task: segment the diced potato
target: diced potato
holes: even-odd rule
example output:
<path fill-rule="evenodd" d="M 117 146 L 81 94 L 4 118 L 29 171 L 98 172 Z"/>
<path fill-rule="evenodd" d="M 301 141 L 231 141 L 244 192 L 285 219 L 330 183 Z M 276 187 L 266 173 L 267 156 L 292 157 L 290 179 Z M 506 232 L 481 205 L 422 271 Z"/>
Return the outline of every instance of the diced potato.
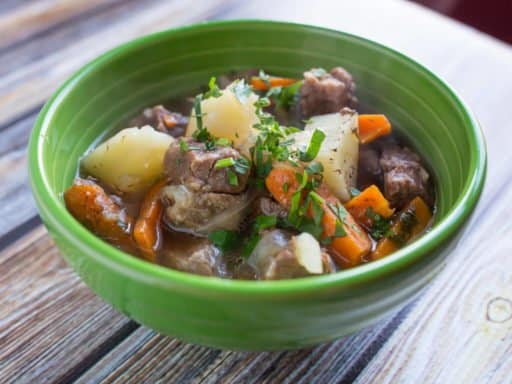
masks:
<path fill-rule="evenodd" d="M 86 172 L 121 192 L 132 193 L 142 193 L 155 182 L 163 173 L 163 158 L 168 147 L 174 141 L 173 137 L 155 130 L 149 126 L 145 126 L 140 129 L 136 127 L 124 129 L 97 147 L 82 159 L 82 165 Z"/>
<path fill-rule="evenodd" d="M 298 262 L 311 274 L 321 274 L 323 271 L 323 264 L 321 248 L 318 242 L 311 234 L 304 232 L 297 236 L 295 236 L 291 239 L 291 243 Z"/>
<path fill-rule="evenodd" d="M 232 141 L 235 148 L 239 149 L 243 147 L 247 140 L 253 133 L 253 125 L 259 122 L 254 104 L 258 99 L 257 94 L 251 93 L 243 102 L 237 98 L 232 90 L 231 85 L 227 87 L 219 98 L 209 98 L 201 102 L 201 110 L 203 115 L 203 124 L 214 137 L 228 139 Z M 187 128 L 186 135 L 191 137 L 197 128 L 196 120 L 192 111 L 189 124 Z"/>
<path fill-rule="evenodd" d="M 315 160 L 321 162 L 324 168 L 324 180 L 330 189 L 343 203 L 350 199 L 350 189 L 354 187 L 356 182 L 358 161 L 359 143 L 357 132 L 358 125 L 357 120 L 357 112 L 349 110 L 343 110 L 342 112 L 315 116 L 311 118 L 303 131 L 293 134 L 295 141 L 295 147 L 302 148 L 306 148 L 310 141 L 313 132 L 317 129 L 323 131 L 326 135 L 319 152 Z"/>

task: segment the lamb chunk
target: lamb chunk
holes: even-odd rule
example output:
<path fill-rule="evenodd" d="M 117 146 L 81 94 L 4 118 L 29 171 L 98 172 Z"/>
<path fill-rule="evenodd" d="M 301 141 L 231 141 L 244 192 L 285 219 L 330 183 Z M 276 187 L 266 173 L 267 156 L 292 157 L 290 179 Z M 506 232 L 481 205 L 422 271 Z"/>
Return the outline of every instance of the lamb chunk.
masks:
<path fill-rule="evenodd" d="M 304 73 L 304 80 L 300 90 L 300 106 L 301 114 L 305 117 L 337 112 L 345 107 L 355 108 L 357 105 L 357 99 L 355 95 L 356 86 L 351 74 L 341 67 L 335 67 L 328 73 L 319 73 L 319 69 L 313 69 Z"/>
<path fill-rule="evenodd" d="M 153 107 L 144 109 L 142 113 L 131 121 L 131 125 L 138 126 L 142 126 L 149 125 L 158 131 L 169 134 L 174 137 L 180 137 L 184 135 L 188 122 L 188 117 L 184 116 L 179 113 L 169 111 L 161 105 L 157 105 Z"/>
<path fill-rule="evenodd" d="M 271 216 L 275 216 L 283 219 L 287 217 L 288 213 L 287 209 L 285 208 L 270 197 L 266 196 L 262 196 L 255 200 L 254 208 L 254 212 L 257 212 L 256 216 L 261 215 Z"/>
<path fill-rule="evenodd" d="M 379 159 L 379 154 L 377 150 L 369 146 L 365 145 L 361 145 L 359 149 L 358 170 L 358 178 L 357 185 L 363 189 L 373 184 L 374 184 L 380 187 L 383 185 L 383 174 Z"/>
<path fill-rule="evenodd" d="M 406 147 L 401 148 L 397 145 L 391 145 L 383 148 L 380 160 L 380 164 L 384 173 L 384 194 L 394 208 L 401 208 L 416 196 L 422 197 L 427 204 L 432 205 L 433 199 L 430 177 L 428 173 L 420 163 L 421 159 L 415 152 Z"/>
<path fill-rule="evenodd" d="M 303 277 L 312 275 L 300 262 L 293 245 L 293 236 L 291 232 L 278 229 L 267 230 L 262 232 L 261 238 L 253 251 L 247 261 L 250 266 L 255 270 L 258 277 L 264 280 L 273 280 Z M 327 254 L 322 253 L 322 257 L 323 273 L 329 273 L 333 271 L 335 267 Z"/>
<path fill-rule="evenodd" d="M 184 185 L 169 185 L 163 188 L 162 195 L 163 204 L 165 208 L 164 215 L 164 219 L 165 223 L 175 230 L 205 235 L 214 230 L 238 230 L 241 222 L 250 204 L 249 196 L 248 192 L 240 194 L 233 194 L 202 192 L 195 192 L 191 190 Z"/>
<path fill-rule="evenodd" d="M 249 171 L 243 174 L 235 173 L 237 177 L 238 181 L 237 185 L 230 184 L 228 176 L 228 170 L 232 171 L 231 167 L 217 169 L 213 166 L 219 160 L 231 157 L 235 160 L 242 158 L 240 153 L 230 146 L 217 147 L 213 150 L 207 151 L 204 144 L 196 141 L 191 138 L 182 138 L 189 149 L 185 151 L 181 149 L 181 142 L 177 141 L 169 146 L 165 156 L 164 163 L 165 173 L 171 184 L 183 184 L 193 191 L 233 194 L 239 193 L 245 190 L 249 175 Z"/>
<path fill-rule="evenodd" d="M 205 276 L 220 276 L 224 274 L 225 266 L 220 251 L 206 239 L 197 238 L 193 245 L 184 249 L 177 247 L 170 247 L 165 252 L 164 258 L 169 261 L 165 264 L 172 268 L 182 271 Z"/>

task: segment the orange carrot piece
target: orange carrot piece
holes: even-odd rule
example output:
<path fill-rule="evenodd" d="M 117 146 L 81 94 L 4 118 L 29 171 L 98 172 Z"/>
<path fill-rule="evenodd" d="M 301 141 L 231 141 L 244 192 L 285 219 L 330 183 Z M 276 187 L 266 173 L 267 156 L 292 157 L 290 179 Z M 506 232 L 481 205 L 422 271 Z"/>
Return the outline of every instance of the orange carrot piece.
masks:
<path fill-rule="evenodd" d="M 264 91 L 268 90 L 273 87 L 283 86 L 287 86 L 297 82 L 297 79 L 287 78 L 281 77 L 269 76 L 268 81 L 265 81 L 259 77 L 251 77 L 251 85 L 254 90 Z"/>
<path fill-rule="evenodd" d="M 432 218 L 432 213 L 430 209 L 426 204 L 421 197 L 414 197 L 401 212 L 398 219 L 393 225 L 391 229 L 394 234 L 399 236 L 404 242 L 407 242 L 425 230 L 429 224 Z M 403 244 L 388 237 L 386 237 L 378 241 L 376 248 L 370 255 L 370 260 L 377 260 L 389 255 L 399 249 Z M 408 212 L 413 213 L 415 218 L 415 224 L 410 228 L 406 228 L 402 220 L 400 220 L 400 216 Z"/>
<path fill-rule="evenodd" d="M 78 178 L 74 180 L 74 184 L 64 192 L 64 201 L 69 212 L 80 222 L 86 227 L 100 237 L 128 252 L 135 250 L 136 248 L 131 235 L 133 220 L 125 211 L 122 206 L 118 205 L 104 190 L 104 189 L 93 181 Z"/>
<path fill-rule="evenodd" d="M 323 230 L 323 238 L 333 237 L 332 241 L 328 248 L 332 251 L 332 256 L 341 267 L 352 267 L 361 264 L 364 258 L 371 250 L 371 242 L 366 232 L 359 226 L 351 215 L 347 212 L 345 220 L 339 220 L 335 213 L 327 206 L 327 202 L 336 205 L 342 205 L 339 201 L 328 189 L 325 185 L 321 185 L 316 192 L 325 200 L 323 207 L 324 213 L 322 217 L 321 223 Z M 266 186 L 268 190 L 276 200 L 283 206 L 289 209 L 292 196 L 297 190 L 299 186 L 295 176 L 297 171 L 290 167 L 281 167 L 272 169 L 265 181 Z M 346 235 L 334 237 L 337 223 L 341 223 Z M 307 215 L 312 217 L 312 210 L 308 209 Z"/>
<path fill-rule="evenodd" d="M 391 133 L 391 125 L 389 121 L 385 115 L 379 114 L 363 114 L 358 116 L 359 134 L 359 139 L 362 144 L 366 144 L 382 136 L 387 135 Z"/>
<path fill-rule="evenodd" d="M 373 184 L 362 191 L 359 195 L 355 196 L 345 204 L 345 207 L 359 224 L 369 227 L 372 225 L 372 221 L 366 214 L 369 207 L 377 214 L 386 219 L 392 216 L 394 210 L 390 208 L 389 202 L 387 200 L 382 194 L 378 187 Z"/>
<path fill-rule="evenodd" d="M 160 226 L 159 224 L 163 209 L 160 199 L 160 191 L 165 184 L 164 180 L 153 185 L 146 194 L 140 208 L 139 216 L 136 221 L 133 233 L 134 238 L 144 258 L 154 263 L 156 256 L 156 250 L 160 244 L 161 232 Z"/>

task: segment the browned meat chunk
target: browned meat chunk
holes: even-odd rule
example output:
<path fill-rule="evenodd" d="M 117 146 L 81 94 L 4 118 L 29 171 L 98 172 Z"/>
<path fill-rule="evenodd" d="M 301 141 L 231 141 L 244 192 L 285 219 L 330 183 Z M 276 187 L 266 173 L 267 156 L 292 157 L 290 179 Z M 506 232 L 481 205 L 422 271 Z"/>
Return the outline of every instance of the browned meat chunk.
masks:
<path fill-rule="evenodd" d="M 150 125 L 155 129 L 162 132 L 167 133 L 175 137 L 179 137 L 184 135 L 188 121 L 188 117 L 184 116 L 179 113 L 171 112 L 161 105 L 158 105 L 151 108 L 147 108 L 138 116 L 131 121 L 131 125 L 140 127 L 146 125 Z"/>
<path fill-rule="evenodd" d="M 179 231 L 191 232 L 203 235 L 215 230 L 237 230 L 251 202 L 250 201 L 249 193 L 233 194 L 202 192 L 195 192 L 183 185 L 167 185 L 162 192 L 162 199 L 165 209 L 164 221 L 172 228 Z"/>
<path fill-rule="evenodd" d="M 230 158 L 237 160 L 242 157 L 238 151 L 230 147 L 217 147 L 213 150 L 207 151 L 204 144 L 196 141 L 190 138 L 183 138 L 189 150 L 183 150 L 182 144 L 179 140 L 170 145 L 165 156 L 164 165 L 166 175 L 169 179 L 171 184 L 184 184 L 192 191 L 236 194 L 242 192 L 246 188 L 249 172 L 241 173 L 235 172 L 237 180 L 236 184 L 230 181 L 228 172 L 234 172 L 233 167 L 215 168 L 215 165 L 218 160 Z"/>
<path fill-rule="evenodd" d="M 303 277 L 313 275 L 301 264 L 293 246 L 292 233 L 278 229 L 262 231 L 261 238 L 253 251 L 247 261 L 254 270 L 259 279 L 268 280 L 272 280 Z M 334 264 L 327 253 L 322 252 L 322 263 L 323 273 L 329 273 L 335 270 Z"/>
<path fill-rule="evenodd" d="M 305 117 L 336 112 L 345 107 L 355 108 L 357 105 L 357 99 L 355 95 L 356 86 L 351 75 L 344 69 L 340 67 L 335 67 L 329 72 L 322 71 L 318 69 L 313 69 L 304 73 L 304 81 L 300 90 L 300 106 L 301 114 Z"/>
<path fill-rule="evenodd" d="M 133 252 L 135 245 L 132 239 L 131 234 L 133 220 L 125 211 L 121 204 L 112 197 L 108 195 L 101 187 L 91 180 L 78 178 L 74 180 L 73 185 L 66 190 L 64 194 L 64 198 L 68 211 L 79 221 L 86 227 L 97 235 L 124 250 Z"/>
<path fill-rule="evenodd" d="M 361 145 L 359 150 L 358 171 L 358 178 L 357 185 L 363 189 L 373 184 L 381 187 L 383 182 L 383 175 L 381 166 L 379 160 L 379 154 L 377 150 L 369 146 L 365 145 Z"/>
<path fill-rule="evenodd" d="M 255 216 L 262 215 L 271 216 L 275 216 L 279 218 L 283 218 L 283 219 L 287 217 L 288 213 L 287 209 L 282 206 L 270 197 L 266 196 L 262 196 L 255 200 L 253 212 L 255 212 Z"/>
<path fill-rule="evenodd" d="M 194 244 L 190 244 L 187 248 L 179 247 L 169 247 L 165 252 L 164 257 L 168 266 L 178 270 L 195 274 L 207 276 L 219 276 L 225 274 L 225 266 L 220 251 L 206 239 L 196 238 Z"/>
<path fill-rule="evenodd" d="M 390 202 L 393 207 L 398 208 L 402 207 L 416 196 L 422 197 L 428 204 L 432 204 L 433 200 L 431 183 L 430 178 L 428 173 L 421 164 L 421 158 L 407 147 L 402 148 L 397 145 L 390 145 L 383 148 L 380 160 L 380 164 L 384 173 L 384 195 Z"/>

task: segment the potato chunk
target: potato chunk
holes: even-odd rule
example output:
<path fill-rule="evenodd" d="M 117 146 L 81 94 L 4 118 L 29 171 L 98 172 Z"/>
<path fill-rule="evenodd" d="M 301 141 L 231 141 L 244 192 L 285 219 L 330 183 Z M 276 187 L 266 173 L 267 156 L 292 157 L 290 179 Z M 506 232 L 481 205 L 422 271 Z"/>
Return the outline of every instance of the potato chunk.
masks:
<path fill-rule="evenodd" d="M 323 176 L 325 181 L 329 188 L 343 203 L 350 199 L 350 189 L 354 187 L 357 179 L 357 172 L 359 145 L 357 134 L 358 123 L 357 122 L 357 113 L 349 109 L 343 109 L 341 112 L 316 116 L 311 118 L 303 131 L 293 134 L 295 141 L 294 146 L 300 148 L 305 148 L 309 143 L 313 132 L 317 129 L 323 131 L 326 135 L 319 152 L 315 160 L 321 162 L 324 168 Z"/>
<path fill-rule="evenodd" d="M 166 134 L 158 132 L 149 126 L 145 126 L 140 129 L 136 127 L 124 129 L 97 147 L 82 159 L 82 165 L 85 171 L 118 191 L 126 193 L 142 193 L 154 183 L 163 173 L 163 161 L 165 153 L 174 138 Z"/>
<path fill-rule="evenodd" d="M 235 82 L 222 91 L 222 95 L 217 98 L 209 98 L 201 102 L 201 110 L 203 115 L 203 124 L 214 137 L 221 138 L 225 138 L 232 141 L 235 148 L 240 149 L 253 134 L 253 125 L 259 121 L 254 104 L 258 100 L 258 96 L 252 91 L 243 97 L 237 96 L 233 90 Z M 191 136 L 197 128 L 197 121 L 192 112 L 186 132 L 186 136 Z"/>

